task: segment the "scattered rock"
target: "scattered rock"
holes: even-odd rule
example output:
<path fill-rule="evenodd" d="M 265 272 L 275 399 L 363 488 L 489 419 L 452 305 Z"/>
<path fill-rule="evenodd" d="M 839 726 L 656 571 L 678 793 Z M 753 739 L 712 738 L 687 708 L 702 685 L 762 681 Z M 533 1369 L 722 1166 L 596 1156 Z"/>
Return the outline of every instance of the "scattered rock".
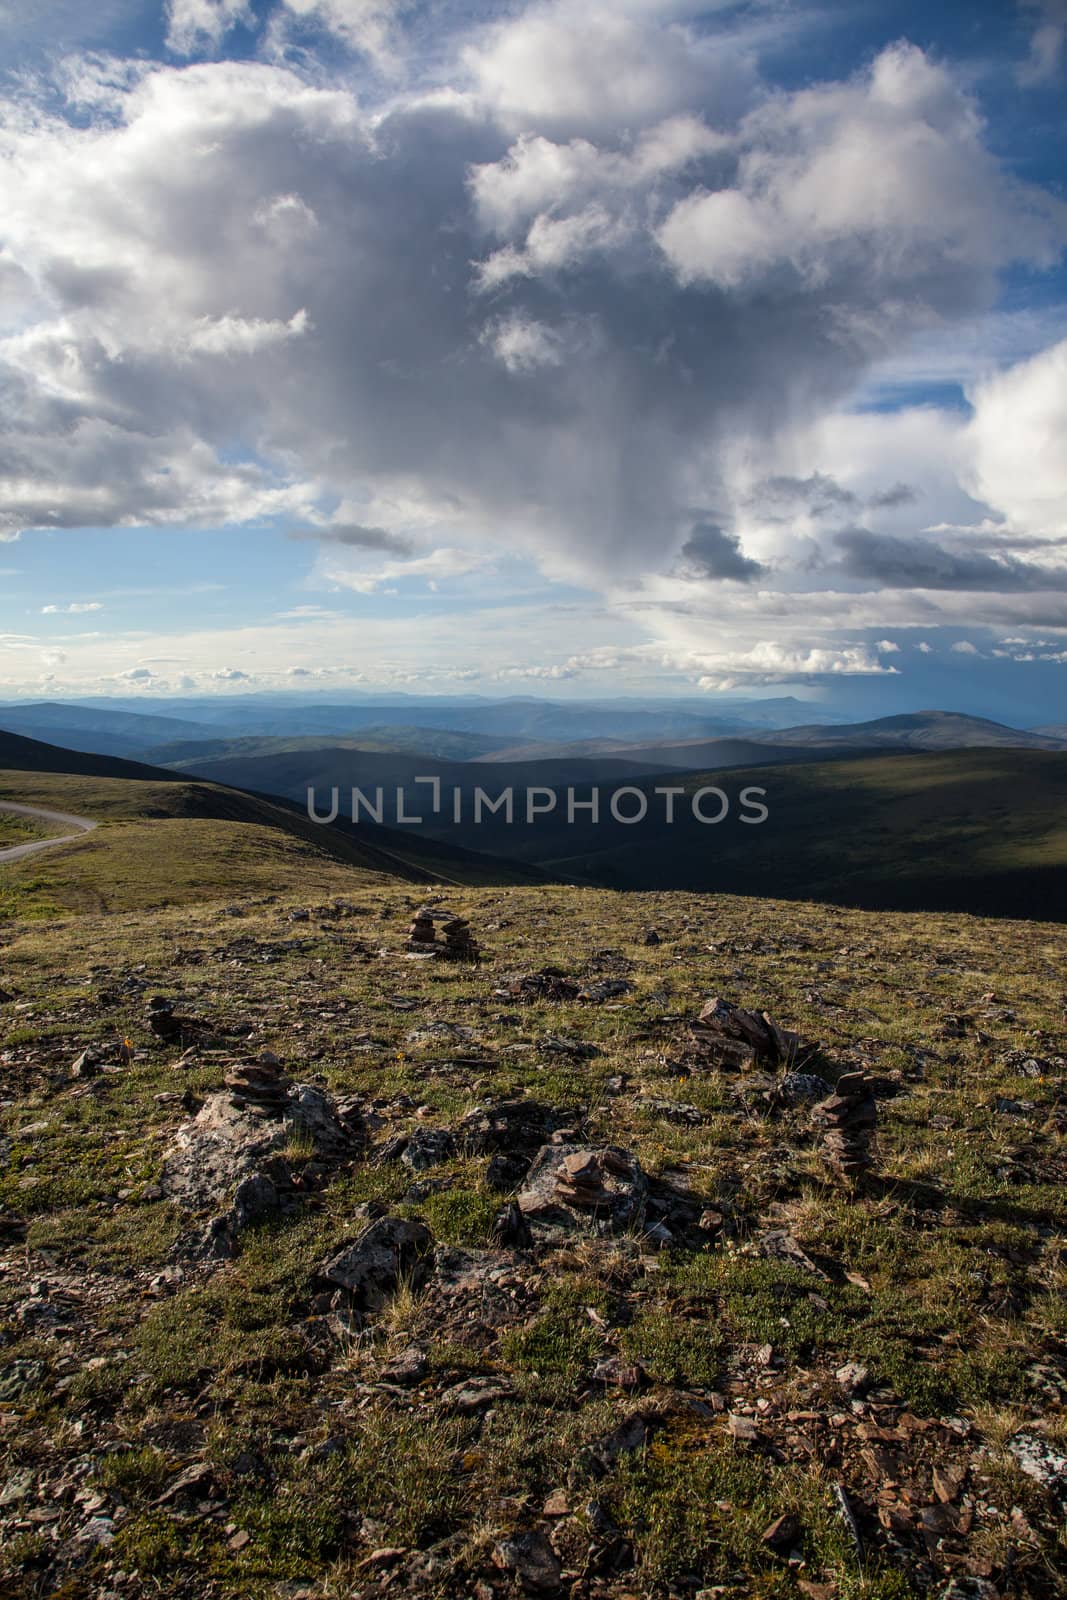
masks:
<path fill-rule="evenodd" d="M 617 1355 L 602 1361 L 595 1366 L 591 1375 L 593 1381 L 602 1384 L 606 1387 L 631 1391 L 639 1389 L 647 1379 L 644 1369 L 639 1363 L 628 1362 Z"/>
<path fill-rule="evenodd" d="M 406 1165 L 414 1171 L 423 1171 L 451 1160 L 456 1154 L 455 1137 L 446 1129 L 418 1128 L 408 1137 L 400 1159 Z"/>
<path fill-rule="evenodd" d="M 557 1002 L 577 1000 L 580 985 L 559 968 L 547 966 L 538 971 L 521 976 L 494 990 L 494 995 L 498 998 L 532 1001 L 544 999 Z"/>
<path fill-rule="evenodd" d="M 797 1267 L 824 1282 L 828 1281 L 827 1274 L 822 1271 L 804 1250 L 793 1236 L 784 1230 L 771 1230 L 762 1234 L 757 1241 L 758 1253 L 768 1259 L 781 1261 Z"/>
<path fill-rule="evenodd" d="M 513 1200 L 497 1214 L 492 1226 L 491 1235 L 493 1243 L 501 1248 L 522 1249 L 530 1249 L 535 1241 L 532 1231 L 518 1204 Z"/>
<path fill-rule="evenodd" d="M 777 1553 L 790 1549 L 797 1541 L 801 1533 L 800 1524 L 792 1514 L 784 1514 L 773 1521 L 762 1534 L 762 1543 Z"/>
<path fill-rule="evenodd" d="M 603 1472 L 608 1472 L 621 1455 L 630 1454 L 644 1447 L 659 1419 L 655 1414 L 637 1412 L 624 1419 L 613 1429 L 594 1443 L 589 1449 L 593 1464 Z"/>
<path fill-rule="evenodd" d="M 79 1055 L 72 1065 L 71 1074 L 74 1078 L 89 1079 L 99 1076 L 103 1069 L 105 1055 L 101 1050 L 95 1047 L 89 1047 Z"/>
<path fill-rule="evenodd" d="M 157 1506 L 165 1506 L 183 1498 L 201 1499 L 206 1498 L 213 1481 L 213 1470 L 206 1461 L 198 1461 L 191 1464 L 171 1480 L 153 1503 Z"/>
<path fill-rule="evenodd" d="M 484 1410 L 502 1400 L 511 1398 L 513 1394 L 511 1385 L 494 1378 L 486 1376 L 464 1380 L 444 1392 L 440 1398 L 440 1404 L 445 1410 L 464 1415 L 471 1415 Z"/>
<path fill-rule="evenodd" d="M 773 1093 L 776 1100 L 789 1106 L 817 1102 L 832 1094 L 831 1084 L 816 1074 L 797 1072 L 789 1072 L 782 1077 L 775 1086 Z"/>
<path fill-rule="evenodd" d="M 372 1314 L 381 1310 L 405 1279 L 417 1287 L 424 1283 L 429 1271 L 429 1257 L 433 1247 L 433 1237 L 425 1224 L 392 1216 L 384 1216 L 370 1223 L 357 1238 L 322 1265 L 318 1276 L 346 1291 L 355 1310 Z"/>
<path fill-rule="evenodd" d="M 485 1179 L 488 1187 L 501 1192 L 507 1192 L 519 1186 L 529 1170 L 530 1162 L 526 1156 L 497 1153 L 490 1160 L 486 1170 Z"/>
<path fill-rule="evenodd" d="M 1067 1458 L 1057 1451 L 1046 1438 L 1034 1432 L 1020 1431 L 1008 1443 L 1007 1449 L 1022 1472 L 1062 1499 L 1067 1499 Z"/>
<path fill-rule="evenodd" d="M 541 1593 L 556 1592 L 561 1586 L 561 1564 L 546 1535 L 538 1531 L 517 1533 L 498 1542 L 493 1551 L 494 1562 L 500 1569 L 514 1575 L 526 1589 Z"/>
<path fill-rule="evenodd" d="M 571 1114 L 533 1100 L 509 1100 L 475 1107 L 461 1119 L 456 1128 L 456 1142 L 470 1155 L 507 1154 L 523 1154 L 529 1157 L 551 1138 L 552 1134 L 571 1121 Z"/>
<path fill-rule="evenodd" d="M 953 1578 L 938 1596 L 938 1600 L 1000 1600 L 1000 1592 L 990 1580 L 972 1575 L 963 1575 Z"/>
<path fill-rule="evenodd" d="M 869 1370 L 865 1365 L 855 1362 L 850 1362 L 838 1369 L 835 1374 L 835 1378 L 849 1398 L 862 1395 L 870 1385 L 871 1377 Z"/>
<path fill-rule="evenodd" d="M 591 1043 L 547 1034 L 540 1042 L 540 1049 L 549 1053 L 560 1054 L 575 1059 L 593 1059 L 601 1055 L 601 1048 Z"/>
<path fill-rule="evenodd" d="M 585 1003 L 594 1004 L 602 1004 L 610 1000 L 619 998 L 634 991 L 635 986 L 630 980 L 615 978 L 604 978 L 580 988 L 578 998 Z"/>
<path fill-rule="evenodd" d="M 426 1376 L 429 1370 L 429 1365 L 425 1351 L 417 1346 L 409 1346 L 385 1364 L 381 1372 L 382 1379 L 393 1384 L 403 1385 L 416 1384 Z"/>
<path fill-rule="evenodd" d="M 702 1054 L 719 1065 L 735 1069 L 760 1063 L 792 1067 L 802 1043 L 798 1034 L 783 1029 L 766 1013 L 757 1014 L 716 996 L 706 1003 L 696 1021 L 690 1025 L 690 1035 Z"/>
<path fill-rule="evenodd" d="M 331 1102 L 321 1090 L 309 1085 L 295 1085 L 277 1099 L 271 1090 L 268 1103 L 226 1091 L 209 1096 L 193 1119 L 179 1128 L 165 1160 L 161 1182 L 164 1194 L 187 1210 L 203 1210 L 229 1196 L 240 1181 L 262 1168 L 270 1156 L 299 1137 L 311 1141 L 315 1159 L 330 1166 L 355 1158 L 365 1146 L 365 1134 L 355 1109 Z"/>
<path fill-rule="evenodd" d="M 176 1013 L 173 1000 L 158 996 L 149 1000 L 146 1010 L 146 1019 L 149 1030 L 159 1041 L 170 1046 L 207 1048 L 220 1042 L 217 1030 L 201 1020 Z M 231 1030 L 235 1035 L 248 1030 Z"/>
<path fill-rule="evenodd" d="M 621 1231 L 642 1222 L 647 1194 L 647 1182 L 636 1158 L 630 1152 L 611 1146 L 592 1148 L 563 1144 L 542 1147 L 534 1161 L 518 1197 L 518 1209 L 537 1226 L 569 1232 L 592 1228 L 600 1232 Z"/>

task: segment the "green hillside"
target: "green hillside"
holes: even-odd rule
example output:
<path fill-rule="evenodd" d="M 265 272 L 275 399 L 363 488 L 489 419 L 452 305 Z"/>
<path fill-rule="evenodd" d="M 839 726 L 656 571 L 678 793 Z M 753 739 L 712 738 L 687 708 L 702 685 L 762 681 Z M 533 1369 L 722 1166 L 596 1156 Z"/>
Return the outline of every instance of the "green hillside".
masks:
<path fill-rule="evenodd" d="M 676 825 L 667 828 L 650 798 L 650 822 L 640 826 L 564 827 L 550 821 L 534 840 L 515 839 L 511 852 L 618 889 L 687 888 L 813 899 L 875 909 L 945 910 L 1052 919 L 1067 919 L 1067 755 L 1041 752 L 976 750 L 926 755 L 897 755 L 671 777 L 690 795 L 706 784 L 717 784 L 734 800 L 731 815 L 718 826 L 700 826 L 680 800 Z M 737 798 L 745 787 L 763 788 L 770 817 L 760 826 L 737 821 Z"/>
<path fill-rule="evenodd" d="M 613 756 L 515 762 L 445 763 L 399 754 L 382 754 L 332 747 L 196 762 L 200 777 L 290 797 L 301 806 L 311 784 L 324 804 L 331 789 L 384 787 L 387 823 L 400 784 L 409 813 L 424 817 L 421 825 L 403 830 L 404 841 L 428 840 L 535 865 L 554 874 L 621 889 L 681 888 L 823 900 L 870 908 L 955 909 L 990 915 L 1067 917 L 1067 752 L 1006 748 L 935 751 L 883 749 L 855 755 L 846 747 L 814 752 L 785 745 L 766 751 L 773 765 L 751 760 L 758 746 L 739 744 L 748 762 L 697 771 L 657 770 Z M 679 801 L 677 820 L 668 827 L 655 789 L 669 784 L 691 795 L 702 786 L 719 786 L 734 798 L 730 815 L 717 826 L 694 821 L 687 801 Z M 612 791 L 623 786 L 639 788 L 648 798 L 648 816 L 635 826 L 613 822 L 607 806 Z M 745 787 L 766 788 L 769 819 L 758 827 L 739 822 L 737 798 Z M 476 822 L 472 800 L 475 785 L 492 797 L 511 787 L 516 795 L 514 821 L 484 811 Z M 594 826 L 581 811 L 567 824 L 566 790 L 573 785 L 578 800 L 599 788 L 602 814 Z M 545 785 L 559 796 L 555 810 L 526 823 L 525 790 Z M 437 817 L 429 813 L 427 790 L 413 782 L 420 772 L 438 775 L 447 800 Z M 462 818 L 457 824 L 450 807 L 453 786 L 463 793 Z"/>
<path fill-rule="evenodd" d="M 0 733 L 0 800 L 80 815 L 100 824 L 93 833 L 28 859 L 0 863 L 0 920 L 91 910 L 133 910 L 225 898 L 244 893 L 270 893 L 281 883 L 302 882 L 310 894 L 349 894 L 362 883 L 395 880 L 425 884 L 543 882 L 546 875 L 534 866 L 515 866 L 465 850 L 371 826 L 318 826 L 299 807 L 112 758 L 71 752 Z M 0 849 L 39 838 L 55 830 L 48 824 L 8 815 L 1 818 Z"/>

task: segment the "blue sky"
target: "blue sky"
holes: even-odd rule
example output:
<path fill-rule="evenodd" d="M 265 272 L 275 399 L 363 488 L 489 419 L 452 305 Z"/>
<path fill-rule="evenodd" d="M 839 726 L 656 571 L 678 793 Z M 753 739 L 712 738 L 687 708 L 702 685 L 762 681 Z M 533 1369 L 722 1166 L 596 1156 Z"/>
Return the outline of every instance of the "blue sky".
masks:
<path fill-rule="evenodd" d="M 638 0 L 434 7 L 384 0 L 178 0 L 157 4 L 0 1 L 4 158 L 0 194 L 0 698 L 293 688 L 558 695 L 795 693 L 863 710 L 946 704 L 1022 722 L 1062 721 L 1067 649 L 1067 44 L 1067 2 L 938 5 Z"/>

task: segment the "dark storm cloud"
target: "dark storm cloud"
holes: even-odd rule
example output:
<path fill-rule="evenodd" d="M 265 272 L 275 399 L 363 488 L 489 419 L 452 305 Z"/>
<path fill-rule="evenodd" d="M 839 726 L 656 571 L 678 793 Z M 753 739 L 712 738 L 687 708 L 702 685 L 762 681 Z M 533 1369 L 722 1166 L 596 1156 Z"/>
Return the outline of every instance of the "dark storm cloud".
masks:
<path fill-rule="evenodd" d="M 975 551 L 950 551 L 926 539 L 897 537 L 859 528 L 840 531 L 834 541 L 843 556 L 839 569 L 849 577 L 866 580 L 885 587 L 967 591 L 1018 592 L 1067 589 L 1067 568 L 1058 573 L 1007 557 L 997 558 Z"/>
<path fill-rule="evenodd" d="M 404 556 L 413 554 L 415 547 L 411 540 L 383 528 L 352 523 L 348 524 L 334 524 L 318 528 L 303 528 L 292 531 L 288 536 L 296 541 L 340 544 L 347 547 Z"/>
<path fill-rule="evenodd" d="M 686 574 L 707 578 L 751 582 L 766 570 L 761 563 L 745 556 L 741 550 L 739 539 L 714 523 L 703 522 L 695 525 L 680 552 L 682 569 Z"/>

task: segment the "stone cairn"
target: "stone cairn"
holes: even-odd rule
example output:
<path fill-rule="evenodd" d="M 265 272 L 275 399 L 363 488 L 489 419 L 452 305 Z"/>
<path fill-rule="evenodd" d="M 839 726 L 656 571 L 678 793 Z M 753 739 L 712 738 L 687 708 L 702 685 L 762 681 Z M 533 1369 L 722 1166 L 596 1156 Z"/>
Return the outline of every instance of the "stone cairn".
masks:
<path fill-rule="evenodd" d="M 408 931 L 408 949 L 419 952 L 429 952 L 436 944 L 436 932 L 432 913 L 428 908 L 424 907 L 416 911 Z"/>
<path fill-rule="evenodd" d="M 476 961 L 479 954 L 479 948 L 471 933 L 468 920 L 460 917 L 452 917 L 441 926 L 445 942 L 442 952 L 443 956 L 466 961 Z"/>
<path fill-rule="evenodd" d="M 564 1203 L 584 1209 L 593 1209 L 609 1204 L 612 1198 L 611 1178 L 631 1181 L 634 1176 L 634 1164 L 624 1153 L 610 1148 L 601 1151 L 581 1150 L 565 1157 L 559 1168 L 555 1185 L 555 1196 Z"/>
<path fill-rule="evenodd" d="M 413 952 L 434 955 L 458 960 L 473 961 L 478 960 L 479 948 L 471 933 L 469 921 L 461 917 L 450 917 L 442 923 L 443 943 L 437 940 L 434 915 L 428 908 L 424 907 L 415 913 L 408 932 L 408 949 Z"/>
<path fill-rule="evenodd" d="M 264 1117 L 280 1117 L 288 1107 L 290 1082 L 276 1058 L 265 1056 L 256 1061 L 236 1063 L 225 1076 L 225 1086 L 234 1107 Z"/>
<path fill-rule="evenodd" d="M 871 1142 L 877 1122 L 877 1108 L 870 1079 L 862 1070 L 845 1074 L 838 1081 L 834 1093 L 814 1107 L 811 1114 L 814 1122 L 825 1130 L 822 1140 L 822 1151 L 829 1165 L 842 1177 L 852 1184 L 858 1181 L 874 1164 Z"/>

